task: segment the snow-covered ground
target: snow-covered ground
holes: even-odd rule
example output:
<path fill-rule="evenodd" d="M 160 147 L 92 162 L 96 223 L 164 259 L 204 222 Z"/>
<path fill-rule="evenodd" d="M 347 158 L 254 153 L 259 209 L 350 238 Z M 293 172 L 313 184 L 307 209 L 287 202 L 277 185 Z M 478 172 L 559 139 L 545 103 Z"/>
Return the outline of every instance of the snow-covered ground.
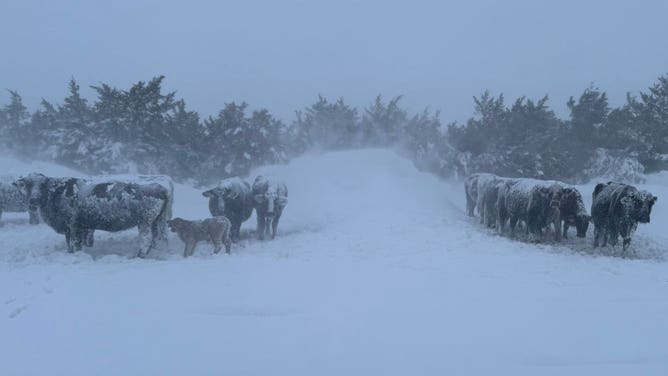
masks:
<path fill-rule="evenodd" d="M 651 176 L 646 187 L 659 197 L 649 225 L 640 225 L 632 247 L 637 255 L 631 259 L 612 257 L 618 250 L 592 251 L 591 240 L 570 239 L 563 245 L 538 245 L 510 240 L 485 229 L 465 215 L 463 186 L 415 170 L 411 163 L 387 150 L 365 150 L 303 157 L 285 166 L 270 166 L 256 172 L 287 182 L 291 199 L 281 219 L 277 240 L 265 242 L 250 240 L 254 218 L 241 229 L 247 239 L 233 246 L 232 255 L 211 255 L 212 246 L 200 243 L 193 258 L 182 259 L 182 243 L 172 235 L 168 251 L 153 254 L 147 259 L 136 259 L 136 230 L 115 234 L 97 232 L 95 246 L 75 254 L 66 254 L 64 239 L 44 225 L 29 226 L 26 214 L 5 214 L 0 231 L 0 375 L 387 375 L 502 374 L 523 375 L 668 375 L 668 233 L 668 175 Z M 207 204 L 200 191 L 184 185 L 176 185 L 174 216 L 201 218 L 208 216 Z M 20 174 L 35 170 L 55 175 L 78 175 L 51 164 L 30 164 L 0 157 L 5 174 Z M 593 184 L 581 188 L 589 201 Z"/>

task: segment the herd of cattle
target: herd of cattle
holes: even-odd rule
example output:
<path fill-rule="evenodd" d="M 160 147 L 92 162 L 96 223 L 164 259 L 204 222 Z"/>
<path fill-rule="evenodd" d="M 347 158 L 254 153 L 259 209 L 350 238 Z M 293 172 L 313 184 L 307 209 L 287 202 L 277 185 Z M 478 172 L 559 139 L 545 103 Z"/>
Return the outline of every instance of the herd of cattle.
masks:
<path fill-rule="evenodd" d="M 560 182 L 521 178 L 506 178 L 486 173 L 470 174 L 465 183 L 465 191 L 468 216 L 474 216 L 476 207 L 480 217 L 480 222 L 497 230 L 501 235 L 508 230 L 513 237 L 518 222 L 524 222 L 525 232 L 534 240 L 540 240 L 549 235 L 552 229 L 556 242 L 567 237 L 569 226 L 575 226 L 578 237 L 585 238 L 590 221 L 594 223 L 594 247 L 617 244 L 619 236 L 623 238 L 622 256 L 624 256 L 638 223 L 649 223 L 652 207 L 658 198 L 647 192 L 626 184 L 611 182 L 597 184 L 592 194 L 591 217 L 587 212 L 580 192 L 573 186 Z"/>
<path fill-rule="evenodd" d="M 166 244 L 168 227 L 179 236 L 185 244 L 184 256 L 191 256 L 198 241 L 211 241 L 217 254 L 224 244 L 229 254 L 231 242 L 239 239 L 241 223 L 249 219 L 255 208 L 257 219 L 257 236 L 262 240 L 268 237 L 274 238 L 282 212 L 287 204 L 288 191 L 285 184 L 272 182 L 259 175 L 252 185 L 238 177 L 223 180 L 217 187 L 203 192 L 203 196 L 208 198 L 212 218 L 194 221 L 177 218 L 172 219 L 173 185 L 171 178 L 164 176 L 104 176 L 87 178 L 59 177 L 49 177 L 39 173 L 34 173 L 18 178 L 0 179 L 0 218 L 3 212 L 30 212 L 30 224 L 39 224 L 39 217 L 56 232 L 65 236 L 68 251 L 72 252 L 93 246 L 95 230 L 115 232 L 137 227 L 139 231 L 139 257 L 145 257 L 151 250 Z"/>
<path fill-rule="evenodd" d="M 38 224 L 40 216 L 57 233 L 64 235 L 69 252 L 94 245 L 94 230 L 115 232 L 137 227 L 139 231 L 139 257 L 145 257 L 149 252 L 167 241 L 167 227 L 177 234 L 185 244 L 184 256 L 191 256 L 198 241 L 209 241 L 214 244 L 216 254 L 224 244 L 229 254 L 231 242 L 239 240 L 241 224 L 256 211 L 257 223 L 256 233 L 259 239 L 274 238 L 282 212 L 287 204 L 288 191 L 285 184 L 271 182 L 262 176 L 257 176 L 252 185 L 238 177 L 225 179 L 215 188 L 204 191 L 202 195 L 209 200 L 209 208 L 212 218 L 196 221 L 190 221 L 179 218 L 172 219 L 173 183 L 167 176 L 108 176 L 88 178 L 57 178 L 34 173 L 16 179 L 0 179 L 0 212 L 29 212 L 31 224 Z M 597 184 L 594 190 L 590 217 L 585 207 L 581 193 L 573 186 L 557 181 L 507 178 L 485 173 L 477 173 L 466 178 L 465 189 L 468 216 L 473 216 L 477 207 L 481 222 L 501 233 L 508 231 L 512 237 L 519 222 L 524 222 L 526 232 L 535 240 L 543 239 L 553 231 L 555 241 L 567 237 L 569 226 L 575 226 L 578 237 L 585 238 L 590 221 L 594 223 L 594 246 L 616 245 L 619 237 L 623 238 L 622 257 L 625 253 L 638 223 L 649 223 L 651 210 L 658 197 L 625 184 L 612 182 Z"/>

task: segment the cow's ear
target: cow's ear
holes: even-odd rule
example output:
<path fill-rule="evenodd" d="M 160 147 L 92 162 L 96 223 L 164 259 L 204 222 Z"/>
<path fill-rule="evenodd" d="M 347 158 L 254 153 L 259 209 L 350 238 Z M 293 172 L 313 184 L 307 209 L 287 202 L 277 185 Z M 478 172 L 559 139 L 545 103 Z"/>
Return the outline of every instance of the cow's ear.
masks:
<path fill-rule="evenodd" d="M 203 192 L 202 193 L 203 196 L 208 198 L 212 196 L 212 190 L 208 190 Z"/>
<path fill-rule="evenodd" d="M 655 202 L 659 199 L 658 198 L 657 196 L 653 196 L 652 199 L 652 203 L 657 203 Z"/>

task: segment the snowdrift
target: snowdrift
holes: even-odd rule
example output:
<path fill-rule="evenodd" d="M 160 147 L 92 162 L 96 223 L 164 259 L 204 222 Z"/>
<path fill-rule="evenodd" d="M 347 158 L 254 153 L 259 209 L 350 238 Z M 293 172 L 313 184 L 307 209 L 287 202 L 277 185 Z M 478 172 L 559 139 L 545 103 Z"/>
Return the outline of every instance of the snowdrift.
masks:
<path fill-rule="evenodd" d="M 242 227 L 242 242 L 233 246 L 231 255 L 211 255 L 212 245 L 200 244 L 192 258 L 182 259 L 182 243 L 173 235 L 168 250 L 143 260 L 131 257 L 136 253 L 136 230 L 113 234 L 99 232 L 94 247 L 75 254 L 66 253 L 64 239 L 44 225 L 28 226 L 26 214 L 8 214 L 0 227 L 0 345 L 3 374 L 164 374 L 293 374 L 527 374 L 665 374 L 668 370 L 668 299 L 668 264 L 664 262 L 668 238 L 663 230 L 668 217 L 668 177 L 650 178 L 644 187 L 660 197 L 649 225 L 640 225 L 633 245 L 638 258 L 626 260 L 591 251 L 590 240 L 573 239 L 563 245 L 522 243 L 498 236 L 465 216 L 463 186 L 417 171 L 410 162 L 386 150 L 363 150 L 302 157 L 285 166 L 269 166 L 253 172 L 286 182 L 291 194 L 275 241 L 253 241 L 254 217 Z M 208 217 L 207 202 L 198 189 L 176 184 L 173 215 L 192 219 Z M 78 175 L 57 165 L 27 163 L 0 157 L 0 166 L 9 174 L 22 174 L 35 170 L 54 175 Z M 589 206 L 593 184 L 581 188 Z"/>

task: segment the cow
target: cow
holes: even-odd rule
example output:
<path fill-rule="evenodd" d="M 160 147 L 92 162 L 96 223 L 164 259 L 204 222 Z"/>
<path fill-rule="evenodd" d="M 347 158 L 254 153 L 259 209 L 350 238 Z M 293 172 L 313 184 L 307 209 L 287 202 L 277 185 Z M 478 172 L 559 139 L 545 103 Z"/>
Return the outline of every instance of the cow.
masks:
<path fill-rule="evenodd" d="M 588 214 L 583 201 L 582 194 L 574 187 L 567 185 L 562 186 L 560 205 L 559 209 L 562 222 L 563 232 L 562 234 L 563 238 L 567 238 L 569 226 L 575 226 L 576 230 L 576 236 L 583 239 L 586 235 L 589 224 L 591 220 L 591 216 Z"/>
<path fill-rule="evenodd" d="M 491 178 L 495 177 L 495 175 L 486 173 L 475 173 L 468 176 L 465 182 L 465 195 L 466 199 L 467 211 L 468 216 L 473 217 L 475 209 L 478 203 L 478 189 L 479 181 L 485 182 Z"/>
<path fill-rule="evenodd" d="M 3 212 L 29 212 L 29 224 L 40 224 L 39 216 L 37 208 L 30 206 L 25 191 L 23 190 L 15 184 L 17 178 L 12 176 L 4 176 L 0 178 L 0 219 L 1 219 Z"/>
<path fill-rule="evenodd" d="M 30 186 L 30 204 L 38 207 L 44 221 L 58 233 L 64 234 L 69 252 L 79 251 L 83 245 L 93 246 L 93 231 L 98 230 L 115 232 L 138 227 L 140 238 L 138 257 L 144 257 L 161 242 L 167 239 L 166 222 L 171 214 L 171 208 L 173 197 L 171 178 L 158 176 L 118 177 L 99 177 L 90 179 L 72 178 L 57 178 L 40 175 L 32 175 L 18 180 L 17 186 Z"/>
<path fill-rule="evenodd" d="M 493 174 L 479 174 L 475 185 L 477 192 L 475 207 L 477 208 L 480 216 L 480 223 L 483 224 L 488 217 L 485 212 L 486 207 L 484 199 L 489 197 L 487 191 L 493 187 L 498 183 L 499 177 Z M 489 209 L 492 209 L 491 205 Z"/>
<path fill-rule="evenodd" d="M 203 241 L 208 241 L 214 244 L 214 253 L 218 255 L 224 243 L 226 249 L 226 253 L 230 255 L 231 247 L 231 240 L 230 235 L 231 223 L 226 217 L 220 216 L 216 217 L 193 221 L 180 218 L 175 218 L 167 221 L 169 227 L 172 232 L 176 232 L 179 237 L 185 244 L 184 257 L 191 256 L 198 242 Z"/>
<path fill-rule="evenodd" d="M 277 226 L 283 211 L 288 202 L 288 191 L 286 185 L 282 183 L 277 183 L 271 184 L 267 179 L 262 176 L 258 176 L 254 181 L 252 188 L 252 192 L 255 203 L 256 214 L 257 218 L 257 223 L 256 236 L 263 241 L 268 234 L 273 240 L 276 234 Z"/>
<path fill-rule="evenodd" d="M 509 180 L 508 178 L 499 177 L 495 177 L 491 180 L 487 180 L 481 188 L 480 194 L 482 198 L 480 210 L 482 223 L 486 224 L 489 227 L 499 227 L 498 219 L 499 209 L 498 202 L 500 193 Z"/>
<path fill-rule="evenodd" d="M 518 222 L 523 221 L 526 225 L 526 232 L 536 236 L 542 236 L 543 229 L 553 224 L 555 231 L 555 240 L 561 240 L 561 218 L 559 209 L 561 194 L 561 188 L 556 182 L 531 179 L 508 180 L 503 186 L 497 202 L 502 205 L 498 210 L 499 214 L 497 225 L 501 230 L 508 219 L 512 236 Z"/>
<path fill-rule="evenodd" d="M 231 231 L 231 236 L 233 241 L 238 241 L 240 237 L 240 228 L 242 223 L 249 219 L 252 214 L 254 207 L 253 197 L 250 184 L 238 177 L 234 177 L 222 180 L 217 187 L 203 192 L 202 195 L 209 199 L 209 209 L 212 216 L 226 216 L 230 221 L 232 226 Z"/>
<path fill-rule="evenodd" d="M 594 225 L 594 247 L 606 246 L 608 241 L 615 247 L 620 234 L 623 240 L 622 253 L 623 258 L 631 242 L 631 238 L 637 227 L 638 223 L 649 223 L 652 208 L 658 198 L 649 192 L 626 184 L 614 182 L 600 183 L 596 185 L 592 195 L 592 207 L 591 212 Z"/>

